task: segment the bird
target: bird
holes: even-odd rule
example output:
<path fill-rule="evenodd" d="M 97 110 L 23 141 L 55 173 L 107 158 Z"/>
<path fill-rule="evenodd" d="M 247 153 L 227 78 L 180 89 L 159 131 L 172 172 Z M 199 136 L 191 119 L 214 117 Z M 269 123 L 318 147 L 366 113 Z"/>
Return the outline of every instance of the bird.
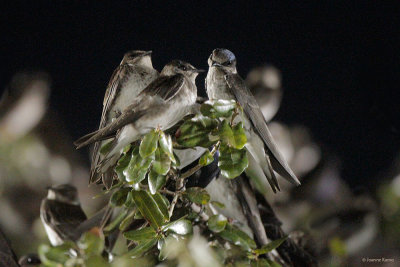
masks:
<path fill-rule="evenodd" d="M 78 197 L 77 189 L 73 186 L 69 184 L 62 184 L 57 186 L 49 187 L 47 196 L 42 200 L 40 210 L 40 217 L 50 242 L 53 246 L 57 246 L 63 244 L 65 240 L 75 240 L 76 238 L 75 229 L 79 227 L 80 224 L 84 222 L 87 218 L 81 207 Z"/>
<path fill-rule="evenodd" d="M 160 75 L 157 70 L 153 68 L 151 57 L 152 51 L 133 50 L 126 53 L 118 67 L 114 71 L 107 86 L 103 102 L 103 108 L 99 128 L 100 129 L 108 125 L 120 115 L 124 109 L 130 105 L 141 92 L 146 87 Z M 92 152 L 91 160 L 90 183 L 98 182 L 101 179 L 103 183 L 107 188 L 111 187 L 113 179 L 113 170 L 99 175 L 95 172 L 95 168 L 101 159 L 100 149 L 105 142 L 94 144 Z"/>
<path fill-rule="evenodd" d="M 75 142 L 77 149 L 90 144 L 114 137 L 108 153 L 104 157 L 104 158 L 96 167 L 96 172 L 103 172 L 115 164 L 121 154 L 121 150 L 129 144 L 137 140 L 152 129 L 157 128 L 161 130 L 165 130 L 173 126 L 182 119 L 186 115 L 191 113 L 197 97 L 197 88 L 195 82 L 197 75 L 204 70 L 198 69 L 186 62 L 179 60 L 173 60 L 164 67 L 161 72 L 159 77 L 147 86 L 128 107 L 124 110 L 120 116 L 107 126 L 82 137 Z"/>
<path fill-rule="evenodd" d="M 274 117 L 278 110 L 280 106 L 282 98 L 283 92 L 281 84 L 281 74 L 279 70 L 273 66 L 269 65 L 265 65 L 251 69 L 247 76 L 245 80 L 247 86 L 254 96 L 257 102 L 266 121 L 269 122 Z"/>
<path fill-rule="evenodd" d="M 274 192 L 280 189 L 274 171 L 280 174 L 283 178 L 296 185 L 300 185 L 299 181 L 283 157 L 278 150 L 275 144 L 259 106 L 243 80 L 237 72 L 236 65 L 237 61 L 235 55 L 227 49 L 218 48 L 213 50 L 208 60 L 209 69 L 206 78 L 206 90 L 209 100 L 213 101 L 221 99 L 237 101 L 242 108 L 244 112 L 243 116 L 237 116 L 236 119 L 243 118 L 243 122 L 247 139 L 246 147 L 249 165 L 246 171 L 247 175 L 251 177 L 259 191 L 266 193 L 266 182 L 267 180 Z"/>

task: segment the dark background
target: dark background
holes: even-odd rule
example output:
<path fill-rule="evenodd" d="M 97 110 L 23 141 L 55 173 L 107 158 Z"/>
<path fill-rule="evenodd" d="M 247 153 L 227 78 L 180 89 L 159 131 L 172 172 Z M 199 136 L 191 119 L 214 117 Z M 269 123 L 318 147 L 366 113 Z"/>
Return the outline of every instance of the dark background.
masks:
<path fill-rule="evenodd" d="M 74 139 L 95 129 L 98 125 L 105 88 L 113 70 L 119 63 L 125 51 L 133 49 L 153 50 L 153 64 L 159 71 L 169 60 L 177 58 L 189 61 L 198 68 L 207 68 L 206 61 L 213 48 L 220 47 L 230 48 L 237 56 L 239 73 L 244 76 L 251 67 L 267 62 L 275 65 L 282 70 L 285 92 L 282 106 L 276 118 L 288 124 L 304 124 L 310 128 L 316 140 L 338 155 L 342 162 L 342 174 L 355 191 L 373 187 L 376 182 L 374 178 L 390 166 L 400 147 L 399 77 L 400 71 L 400 59 L 399 6 L 388 2 L 373 1 L 369 4 L 346 1 L 342 3 L 289 3 L 269 1 L 258 3 L 203 2 L 196 4 L 191 1 L 166 3 L 158 5 L 145 1 L 111 1 L 107 4 L 85 1 L 50 1 L 46 4 L 35 1 L 25 1 L 21 3 L 6 4 L 1 10 L 1 56 L 1 88 L 5 87 L 15 72 L 26 69 L 43 70 L 49 72 L 53 80 L 53 88 L 50 105 L 57 111 Z M 199 88 L 203 94 L 203 75 L 198 80 Z"/>

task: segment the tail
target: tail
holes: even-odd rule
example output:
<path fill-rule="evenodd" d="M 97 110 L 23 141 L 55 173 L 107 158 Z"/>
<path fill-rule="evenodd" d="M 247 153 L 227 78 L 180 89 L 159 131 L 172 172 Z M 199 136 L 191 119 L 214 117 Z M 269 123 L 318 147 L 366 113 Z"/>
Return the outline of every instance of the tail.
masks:
<path fill-rule="evenodd" d="M 249 164 L 248 171 L 252 174 L 248 176 L 253 178 L 258 190 L 263 194 L 267 192 L 266 183 L 266 179 L 274 193 L 280 190 L 278 182 L 271 163 L 269 155 L 266 152 L 265 154 L 264 145 L 261 140 L 258 136 L 252 136 L 246 146 L 248 154 Z"/>
<path fill-rule="evenodd" d="M 76 147 L 76 149 L 79 149 L 94 142 L 93 140 L 97 133 L 98 135 L 99 131 L 100 130 L 97 130 L 82 137 L 75 141 L 74 144 Z"/>
<path fill-rule="evenodd" d="M 83 147 L 91 144 L 97 142 L 101 141 L 114 137 L 115 135 L 114 133 L 110 134 L 107 130 L 108 130 L 107 127 L 106 127 L 93 132 L 88 134 L 80 138 L 74 142 L 76 149 L 79 149 Z"/>

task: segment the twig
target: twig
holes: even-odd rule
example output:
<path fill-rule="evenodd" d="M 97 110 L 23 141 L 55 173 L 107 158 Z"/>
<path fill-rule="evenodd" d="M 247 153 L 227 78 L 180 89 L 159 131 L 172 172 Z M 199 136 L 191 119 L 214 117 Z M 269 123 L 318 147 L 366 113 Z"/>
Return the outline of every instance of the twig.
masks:
<path fill-rule="evenodd" d="M 171 205 L 169 211 L 169 218 L 171 218 L 176 204 L 178 199 L 179 195 L 180 194 L 176 193 L 171 203 Z"/>
<path fill-rule="evenodd" d="M 200 217 L 203 221 L 207 221 L 209 220 L 209 216 L 205 213 L 201 207 L 194 203 L 191 204 L 191 209 L 200 216 Z"/>
<path fill-rule="evenodd" d="M 199 168 L 200 170 L 202 166 L 198 165 L 195 166 L 184 173 L 180 176 L 181 179 L 185 179 L 189 177 L 199 170 Z"/>
<path fill-rule="evenodd" d="M 159 192 L 174 196 L 178 193 L 171 191 L 167 189 L 160 189 Z"/>

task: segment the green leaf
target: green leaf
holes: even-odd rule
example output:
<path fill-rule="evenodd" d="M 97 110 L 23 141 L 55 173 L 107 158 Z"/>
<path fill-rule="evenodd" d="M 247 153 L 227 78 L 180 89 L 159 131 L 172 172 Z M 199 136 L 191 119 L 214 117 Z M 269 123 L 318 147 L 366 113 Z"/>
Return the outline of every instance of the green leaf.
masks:
<path fill-rule="evenodd" d="M 166 220 L 164 213 L 160 210 L 165 208 L 163 206 L 158 204 L 150 193 L 146 191 L 141 190 L 139 191 L 132 191 L 132 197 L 134 202 L 143 216 L 150 224 L 155 230 L 160 229 Z"/>
<path fill-rule="evenodd" d="M 226 118 L 231 116 L 233 111 L 236 107 L 236 102 L 233 100 L 217 100 L 213 102 L 207 101 L 203 104 L 202 104 L 200 108 L 200 112 L 205 116 L 213 118 L 227 117 Z"/>
<path fill-rule="evenodd" d="M 126 153 L 119 159 L 115 168 L 115 172 L 116 172 L 120 181 L 126 181 L 126 180 L 125 176 L 123 172 L 126 168 L 131 160 L 131 155 L 130 153 Z"/>
<path fill-rule="evenodd" d="M 219 215 L 214 215 L 210 217 L 207 223 L 208 228 L 213 232 L 218 233 L 224 230 L 227 224 L 227 218 L 221 214 L 217 214 Z"/>
<path fill-rule="evenodd" d="M 259 255 L 265 254 L 275 249 L 281 245 L 287 238 L 288 237 L 283 237 L 285 238 L 282 238 L 272 241 L 258 249 L 256 249 L 253 251 Z"/>
<path fill-rule="evenodd" d="M 60 263 L 63 263 L 69 259 L 69 251 L 73 246 L 74 245 L 68 242 L 61 245 L 60 246 L 52 247 L 46 244 L 39 245 L 38 252 L 40 259 L 45 266 L 59 266 Z"/>
<path fill-rule="evenodd" d="M 134 248 L 126 253 L 121 257 L 125 257 L 136 258 L 142 255 L 156 245 L 156 244 L 158 240 L 157 238 L 154 238 L 140 243 Z"/>
<path fill-rule="evenodd" d="M 98 227 L 94 227 L 89 231 L 83 234 L 81 238 L 79 239 L 77 243 L 79 248 L 83 250 L 84 250 L 86 255 L 99 255 L 103 252 L 104 248 L 104 237 L 103 233 Z"/>
<path fill-rule="evenodd" d="M 169 219 L 169 214 L 168 210 L 169 202 L 164 196 L 159 193 L 157 193 L 152 196 L 157 204 L 157 205 L 164 217 L 165 221 L 168 221 Z"/>
<path fill-rule="evenodd" d="M 193 231 L 193 227 L 191 221 L 183 218 L 187 217 L 185 215 L 184 217 L 170 223 L 164 226 L 163 226 L 162 230 L 165 231 L 171 231 L 177 234 L 182 235 L 191 234 Z"/>
<path fill-rule="evenodd" d="M 93 255 L 89 257 L 85 260 L 85 266 L 88 267 L 109 267 L 110 265 L 102 256 L 98 255 Z"/>
<path fill-rule="evenodd" d="M 159 136 L 158 132 L 154 129 L 152 130 L 144 136 L 140 144 L 139 151 L 140 154 L 142 158 L 145 158 L 151 155 L 157 149 L 157 145 Z"/>
<path fill-rule="evenodd" d="M 129 215 L 125 217 L 121 222 L 119 226 L 119 230 L 124 231 L 128 228 L 135 219 L 136 209 L 134 210 L 128 214 Z"/>
<path fill-rule="evenodd" d="M 197 204 L 204 205 L 208 203 L 210 199 L 210 196 L 206 190 L 200 187 L 189 187 L 183 194 L 183 196 L 187 198 L 192 202 Z"/>
<path fill-rule="evenodd" d="M 132 194 L 131 190 L 128 194 L 125 202 L 124 205 L 127 208 L 131 208 L 135 207 L 135 203 L 133 201 Z"/>
<path fill-rule="evenodd" d="M 238 149 L 242 149 L 245 145 L 247 143 L 247 139 L 245 131 L 242 122 L 239 122 L 234 126 L 232 130 L 233 130 L 234 139 L 235 141 L 234 148 Z"/>
<path fill-rule="evenodd" d="M 251 261 L 251 262 L 250 266 L 253 267 L 269 267 L 271 266 L 267 260 L 265 259 L 257 259 L 259 260 L 255 260 Z"/>
<path fill-rule="evenodd" d="M 108 233 L 112 231 L 117 227 L 119 226 L 122 221 L 123 221 L 126 216 L 128 211 L 127 210 L 123 210 L 119 215 L 102 230 L 107 233 Z"/>
<path fill-rule="evenodd" d="M 166 135 L 164 132 L 160 132 L 159 142 L 159 146 L 161 150 L 165 152 L 169 157 L 172 162 L 176 162 L 173 152 L 173 146 L 172 139 L 170 135 Z"/>
<path fill-rule="evenodd" d="M 235 100 L 226 100 L 220 99 L 216 101 L 214 101 L 213 106 L 219 117 L 229 117 L 232 113 L 234 109 L 235 109 L 237 105 Z"/>
<path fill-rule="evenodd" d="M 218 165 L 221 170 L 221 174 L 227 178 L 231 179 L 235 178 L 241 174 L 248 166 L 248 161 L 247 154 L 245 149 L 240 150 L 229 147 L 225 145 L 221 145 L 219 158 Z"/>
<path fill-rule="evenodd" d="M 145 179 L 149 167 L 153 161 L 155 157 L 154 153 L 145 158 L 142 158 L 138 152 L 137 146 L 132 152 L 132 156 L 128 166 L 123 172 L 125 176 L 127 181 L 134 184 L 140 183 L 141 181 Z"/>
<path fill-rule="evenodd" d="M 266 260 L 269 264 L 271 267 L 282 267 L 282 265 L 276 262 L 269 259 L 266 259 Z"/>
<path fill-rule="evenodd" d="M 165 249 L 166 241 L 164 238 L 162 238 L 158 240 L 157 247 L 159 249 L 159 253 L 158 257 L 159 261 L 163 261 L 167 258 L 167 254 Z"/>
<path fill-rule="evenodd" d="M 202 115 L 213 118 L 216 118 L 215 112 L 216 114 L 216 112 L 212 105 L 208 103 L 205 103 L 200 106 L 200 111 Z"/>
<path fill-rule="evenodd" d="M 187 147 L 192 147 L 199 146 L 208 148 L 218 140 L 210 140 L 210 134 L 216 129 L 218 125 L 218 120 L 209 118 L 199 115 L 188 121 L 185 121 L 183 125 L 182 124 L 178 131 L 180 133 L 177 139 L 178 144 Z"/>
<path fill-rule="evenodd" d="M 158 174 L 157 172 L 152 169 L 149 173 L 148 177 L 148 181 L 150 193 L 154 195 L 155 193 L 165 185 L 166 181 L 166 177 L 167 176 Z"/>
<path fill-rule="evenodd" d="M 150 240 L 155 238 L 157 235 L 156 231 L 152 228 L 150 227 L 146 227 L 138 230 L 134 230 L 123 233 L 123 235 L 126 239 L 138 242 L 139 243 L 141 242 Z"/>
<path fill-rule="evenodd" d="M 199 161 L 199 165 L 202 166 L 206 166 L 210 164 L 214 161 L 214 157 L 213 156 L 209 150 L 208 150 L 200 157 Z"/>
<path fill-rule="evenodd" d="M 220 236 L 226 240 L 232 242 L 232 243 L 241 247 L 247 251 L 249 251 L 256 248 L 256 244 L 254 240 L 245 233 L 237 228 L 237 227 L 227 224 L 225 230 L 219 233 L 219 237 Z"/>
<path fill-rule="evenodd" d="M 161 175 L 166 175 L 168 172 L 170 168 L 171 164 L 171 160 L 169 156 L 165 152 L 160 149 L 157 149 L 155 152 L 155 160 L 154 160 L 152 169 L 156 172 Z"/>
<path fill-rule="evenodd" d="M 210 203 L 218 208 L 223 209 L 225 208 L 225 205 L 223 203 L 216 201 L 211 201 Z"/>
<path fill-rule="evenodd" d="M 119 189 L 113 193 L 110 199 L 110 203 L 114 206 L 122 206 L 127 200 L 128 193 L 130 192 L 130 188 L 125 187 Z"/>
<path fill-rule="evenodd" d="M 221 125 L 219 130 L 219 134 L 222 141 L 229 146 L 236 149 L 242 149 L 245 145 L 247 141 L 247 139 L 243 125 L 241 121 L 232 128 L 231 127 L 228 121 L 229 120 L 224 120 Z"/>

